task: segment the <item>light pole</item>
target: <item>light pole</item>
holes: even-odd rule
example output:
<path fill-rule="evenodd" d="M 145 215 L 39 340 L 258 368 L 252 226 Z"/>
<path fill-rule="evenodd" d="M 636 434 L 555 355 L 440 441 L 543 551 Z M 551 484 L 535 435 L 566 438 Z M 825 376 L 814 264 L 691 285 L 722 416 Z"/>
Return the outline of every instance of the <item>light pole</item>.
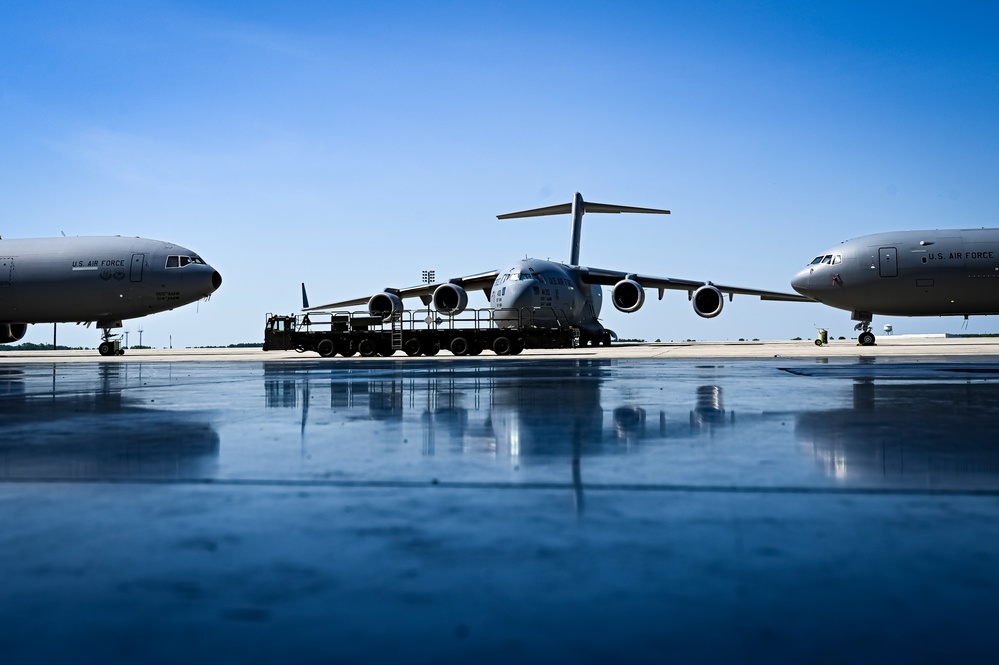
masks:
<path fill-rule="evenodd" d="M 421 274 L 423 283 L 430 284 L 435 281 L 435 270 L 423 270 Z M 427 304 L 428 313 L 425 321 L 429 329 L 431 325 L 432 320 L 430 304 Z"/>

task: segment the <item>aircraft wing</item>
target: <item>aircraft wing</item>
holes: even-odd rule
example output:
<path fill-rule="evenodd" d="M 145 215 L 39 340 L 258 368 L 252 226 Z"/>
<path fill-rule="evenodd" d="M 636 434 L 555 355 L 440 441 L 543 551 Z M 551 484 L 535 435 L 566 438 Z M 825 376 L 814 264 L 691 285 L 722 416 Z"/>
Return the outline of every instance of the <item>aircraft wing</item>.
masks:
<path fill-rule="evenodd" d="M 746 295 L 759 297 L 763 300 L 802 302 L 815 302 L 814 300 L 801 295 L 717 284 L 712 282 L 650 276 L 609 270 L 590 268 L 581 268 L 582 279 L 586 283 L 604 285 L 613 285 L 624 278 L 632 279 L 644 288 L 659 289 L 661 299 L 663 290 L 679 290 L 692 291 L 702 286 L 710 284 L 726 295 Z"/>
<path fill-rule="evenodd" d="M 419 297 L 424 305 L 429 305 L 434 291 L 440 286 L 447 283 L 458 285 L 468 291 L 483 290 L 488 298 L 490 289 L 499 273 L 498 271 L 495 270 L 452 279 L 445 282 L 439 282 L 431 284 L 423 284 L 399 289 L 391 288 L 384 289 L 385 292 L 391 292 L 403 299 L 415 297 Z M 365 296 L 307 308 L 302 311 L 311 311 L 335 309 L 366 304 L 374 293 Z"/>

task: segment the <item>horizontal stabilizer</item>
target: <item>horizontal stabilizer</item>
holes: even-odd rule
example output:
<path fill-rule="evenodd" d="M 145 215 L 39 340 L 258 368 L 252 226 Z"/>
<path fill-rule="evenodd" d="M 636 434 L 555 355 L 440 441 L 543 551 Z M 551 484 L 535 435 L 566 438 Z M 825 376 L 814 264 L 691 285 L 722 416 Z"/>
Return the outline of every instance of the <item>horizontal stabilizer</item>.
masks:
<path fill-rule="evenodd" d="M 583 202 L 583 212 L 608 213 L 635 213 L 658 214 L 670 214 L 669 210 L 587 202 Z M 499 219 L 506 219 L 568 214 L 572 212 L 572 203 L 551 206 L 506 214 L 496 216 Z"/>

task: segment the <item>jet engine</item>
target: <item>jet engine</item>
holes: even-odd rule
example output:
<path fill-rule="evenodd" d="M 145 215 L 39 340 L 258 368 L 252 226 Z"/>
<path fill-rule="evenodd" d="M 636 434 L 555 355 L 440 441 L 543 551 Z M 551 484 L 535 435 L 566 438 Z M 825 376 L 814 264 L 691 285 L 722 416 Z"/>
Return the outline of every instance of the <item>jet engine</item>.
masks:
<path fill-rule="evenodd" d="M 11 323 L 9 324 L 0 324 L 0 343 L 10 343 L 18 341 L 24 337 L 27 331 L 27 324 L 21 323 Z"/>
<path fill-rule="evenodd" d="M 466 291 L 460 286 L 455 284 L 447 283 L 440 286 L 434 291 L 432 300 L 435 308 L 438 312 L 450 316 L 454 316 L 459 314 L 464 311 L 468 303 L 468 296 Z"/>
<path fill-rule="evenodd" d="M 386 292 L 374 294 L 369 300 L 367 306 L 369 315 L 380 317 L 387 322 L 396 312 L 402 312 L 404 307 L 402 299 L 396 293 Z"/>
<path fill-rule="evenodd" d="M 697 288 L 693 293 L 691 299 L 694 311 L 698 315 L 704 318 L 713 318 L 722 312 L 724 297 L 720 290 L 711 284 L 706 284 Z"/>
<path fill-rule="evenodd" d="M 643 306 L 645 299 L 645 289 L 635 280 L 626 278 L 615 284 L 612 291 L 612 298 L 615 308 L 622 312 L 629 313 L 635 312 Z"/>

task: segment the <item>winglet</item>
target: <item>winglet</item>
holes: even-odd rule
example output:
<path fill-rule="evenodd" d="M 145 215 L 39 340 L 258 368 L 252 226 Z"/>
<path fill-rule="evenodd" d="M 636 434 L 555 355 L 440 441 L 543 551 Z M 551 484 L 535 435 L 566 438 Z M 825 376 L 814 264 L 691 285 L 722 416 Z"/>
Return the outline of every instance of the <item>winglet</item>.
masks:
<path fill-rule="evenodd" d="M 302 296 L 302 304 L 303 302 L 302 309 L 304 310 L 309 308 L 309 304 L 306 289 L 304 282 L 301 284 Z"/>

